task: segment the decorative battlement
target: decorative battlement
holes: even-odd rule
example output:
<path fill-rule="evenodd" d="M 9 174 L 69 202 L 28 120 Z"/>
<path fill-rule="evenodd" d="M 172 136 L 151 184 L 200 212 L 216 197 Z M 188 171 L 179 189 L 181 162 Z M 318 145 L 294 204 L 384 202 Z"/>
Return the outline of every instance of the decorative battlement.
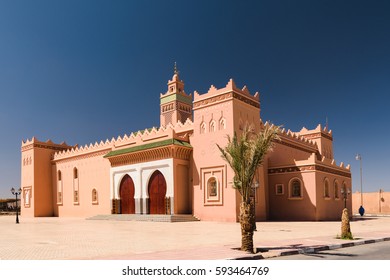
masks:
<path fill-rule="evenodd" d="M 303 136 L 308 139 L 313 139 L 317 138 L 322 137 L 326 138 L 330 140 L 333 140 L 332 130 L 328 130 L 327 126 L 324 127 L 324 129 L 320 123 L 316 128 L 312 130 L 308 130 L 307 128 L 303 127 L 299 133 L 298 131 L 298 134 Z"/>
<path fill-rule="evenodd" d="M 336 163 L 335 159 L 331 159 L 327 158 L 324 156 L 322 156 L 321 161 L 321 163 L 323 163 L 327 165 L 332 165 L 330 166 L 338 167 L 342 169 L 350 170 L 350 164 L 349 164 L 345 166 L 344 162 L 342 162 L 339 164 Z"/>
<path fill-rule="evenodd" d="M 232 78 L 230 80 L 224 88 L 218 89 L 213 85 L 209 88 L 208 92 L 204 94 L 199 94 L 196 90 L 194 93 L 194 109 L 197 109 L 201 107 L 231 99 L 237 99 L 255 107 L 260 108 L 260 102 L 259 93 L 257 92 L 252 96 L 249 91 L 245 85 L 242 89 L 237 88 Z"/>
<path fill-rule="evenodd" d="M 76 146 L 72 148 L 65 150 L 57 152 L 54 154 L 53 159 L 55 161 L 67 158 L 72 157 L 90 154 L 100 152 L 111 149 L 113 145 L 113 140 L 109 141 L 109 140 L 104 141 L 106 142 L 100 141 L 101 142 L 96 142 L 93 144 L 85 145 L 80 147 Z"/>
<path fill-rule="evenodd" d="M 37 148 L 41 148 L 48 149 L 56 151 L 61 151 L 76 147 L 77 146 L 70 146 L 64 142 L 57 144 L 51 141 L 50 139 L 45 142 L 39 141 L 36 137 L 32 137 L 32 139 L 23 140 L 21 146 L 21 151 L 23 152 L 31 149 L 37 147 Z"/>
<path fill-rule="evenodd" d="M 309 160 L 306 163 L 302 162 L 297 162 L 297 166 L 291 167 L 280 167 L 274 168 L 268 173 L 273 174 L 287 172 L 305 171 L 309 170 L 310 171 L 315 170 L 324 171 L 337 174 L 341 174 L 344 176 L 350 177 L 350 164 L 346 165 L 342 162 L 338 165 L 333 158 L 326 157 L 320 153 L 318 143 L 316 139 L 323 137 L 332 141 L 332 131 L 322 127 L 320 124 L 315 129 L 309 130 L 304 127 L 298 133 L 283 129 L 279 133 L 280 138 L 279 143 L 307 152 L 313 153 Z M 268 123 L 263 124 L 267 125 Z"/>
<path fill-rule="evenodd" d="M 150 129 L 144 129 L 146 130 L 136 132 L 129 135 L 125 135 L 122 137 L 119 136 L 114 142 L 114 149 L 119 148 L 126 146 L 135 146 L 143 144 L 148 143 L 159 141 L 166 139 L 178 139 L 184 141 L 189 141 L 188 137 L 192 133 L 193 127 L 193 122 L 188 119 L 184 124 L 179 121 L 173 126 L 170 122 L 168 125 L 159 127 L 159 128 L 154 127 Z"/>
<path fill-rule="evenodd" d="M 180 121 L 174 125 L 170 124 L 166 126 L 162 126 L 159 128 L 154 127 L 149 129 L 140 130 L 127 135 L 119 136 L 110 140 L 102 141 L 89 144 L 79 147 L 75 146 L 65 150 L 62 150 L 54 154 L 54 160 L 58 160 L 72 157 L 101 152 L 103 151 L 107 152 L 125 148 L 129 148 L 170 139 L 177 139 L 181 141 L 189 142 L 189 135 L 192 133 L 193 125 L 192 121 L 188 119 L 183 125 Z"/>
<path fill-rule="evenodd" d="M 302 144 L 307 145 L 313 148 L 317 148 L 317 143 L 297 133 L 291 131 L 290 129 L 286 130 L 284 128 L 280 131 L 279 135 L 281 136 L 297 142 L 299 142 Z"/>

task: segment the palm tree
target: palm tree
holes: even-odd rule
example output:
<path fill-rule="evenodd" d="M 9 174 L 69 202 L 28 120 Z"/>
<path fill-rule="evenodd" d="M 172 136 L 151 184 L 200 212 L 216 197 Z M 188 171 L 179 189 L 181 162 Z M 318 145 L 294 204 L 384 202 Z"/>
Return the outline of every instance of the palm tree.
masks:
<path fill-rule="evenodd" d="M 224 149 L 217 145 L 222 155 L 222 158 L 228 162 L 234 173 L 233 184 L 233 188 L 237 189 L 241 196 L 239 220 L 241 225 L 241 231 L 242 237 L 241 250 L 253 253 L 253 234 L 255 227 L 254 205 L 251 199 L 252 188 L 251 188 L 256 170 L 261 165 L 266 154 L 273 149 L 273 140 L 279 139 L 278 135 L 279 127 L 266 123 L 259 133 L 254 132 L 253 126 L 245 126 L 239 137 L 235 132 L 233 137 L 227 136 L 228 140 L 227 146 Z"/>

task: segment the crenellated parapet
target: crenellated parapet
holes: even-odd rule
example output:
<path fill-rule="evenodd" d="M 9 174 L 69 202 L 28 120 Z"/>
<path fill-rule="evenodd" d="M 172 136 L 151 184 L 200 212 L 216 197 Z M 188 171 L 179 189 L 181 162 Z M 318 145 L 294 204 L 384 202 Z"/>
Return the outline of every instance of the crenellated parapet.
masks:
<path fill-rule="evenodd" d="M 101 141 L 99 142 L 91 143 L 88 145 L 80 146 L 80 147 L 77 145 L 71 148 L 57 152 L 53 155 L 53 160 L 56 161 L 69 158 L 88 155 L 99 153 L 111 150 L 113 145 L 113 140 L 108 140 L 108 138 L 105 142 Z"/>
<path fill-rule="evenodd" d="M 255 107 L 260 109 L 260 99 L 258 91 L 252 96 L 247 87 L 245 86 L 240 90 L 231 78 L 224 88 L 217 89 L 214 85 L 211 85 L 207 93 L 199 94 L 196 90 L 194 93 L 194 100 L 193 105 L 194 109 L 205 107 L 209 105 L 219 103 L 228 100 L 236 99 Z"/>
<path fill-rule="evenodd" d="M 313 141 L 299 134 L 300 133 L 293 132 L 289 129 L 287 130 L 283 128 L 280 132 L 279 135 L 287 139 L 289 139 L 293 141 L 298 142 L 302 144 L 307 145 L 313 148 L 317 148 L 317 146 L 316 142 Z"/>
<path fill-rule="evenodd" d="M 317 162 L 323 164 L 328 165 L 342 169 L 349 170 L 351 169 L 350 164 L 346 165 L 345 166 L 344 162 L 340 162 L 340 164 L 336 164 L 338 163 L 334 160 L 336 159 L 329 159 L 324 156 L 322 156 L 322 158 Z"/>
<path fill-rule="evenodd" d="M 282 129 L 279 133 L 280 138 L 277 142 L 283 145 L 312 154 L 307 159 L 296 161 L 294 166 L 271 168 L 269 172 L 271 174 L 301 171 L 299 172 L 308 171 L 312 171 L 316 170 L 340 175 L 350 177 L 350 164 L 346 165 L 342 162 L 338 165 L 334 158 L 324 153 L 325 148 L 332 149 L 331 145 L 332 141 L 332 131 L 319 125 L 315 129 L 311 130 L 304 128 L 302 128 L 300 132 L 293 132 L 290 130 Z M 323 144 L 323 140 L 327 141 L 328 145 Z"/>
<path fill-rule="evenodd" d="M 120 149 L 133 147 L 170 139 L 176 139 L 182 141 L 189 142 L 189 135 L 191 135 L 193 129 L 193 125 L 192 121 L 188 119 L 183 125 L 180 121 L 174 125 L 170 124 L 157 128 L 155 127 L 134 132 L 109 140 L 92 143 L 80 147 L 78 146 L 66 146 L 69 148 L 62 149 L 54 154 L 53 160 L 55 161 L 69 158 L 94 154 L 103 154 Z"/>
<path fill-rule="evenodd" d="M 56 151 L 61 151 L 69 149 L 74 147 L 76 146 L 71 146 L 64 142 L 57 144 L 53 142 L 50 139 L 44 142 L 39 140 L 35 137 L 32 137 L 30 141 L 30 139 L 22 140 L 21 146 L 21 150 L 22 152 L 35 148 L 39 148 L 48 149 Z"/>
<path fill-rule="evenodd" d="M 314 153 L 317 154 L 318 152 L 318 148 L 316 142 L 313 141 L 302 136 L 297 133 L 293 132 L 289 129 L 282 128 L 278 133 L 279 139 L 277 142 L 283 145 L 306 152 L 310 153 Z M 267 121 L 264 125 L 266 126 L 269 125 Z"/>
<path fill-rule="evenodd" d="M 299 133 L 298 131 L 298 134 L 303 136 L 308 139 L 313 139 L 317 138 L 322 137 L 326 138 L 330 140 L 333 140 L 333 137 L 332 130 L 328 130 L 327 126 L 323 127 L 322 126 L 320 123 L 316 128 L 312 130 L 308 130 L 307 128 L 303 127 Z"/>
<path fill-rule="evenodd" d="M 188 118 L 184 124 L 180 120 L 175 124 L 168 123 L 167 125 L 157 128 L 155 127 L 136 132 L 129 135 L 125 135 L 122 137 L 118 137 L 114 142 L 113 149 L 122 148 L 126 146 L 129 147 L 133 146 L 142 145 L 146 143 L 152 143 L 158 141 L 169 139 L 176 139 L 187 142 L 189 141 L 189 137 L 192 133 L 193 129 L 193 122 Z"/>

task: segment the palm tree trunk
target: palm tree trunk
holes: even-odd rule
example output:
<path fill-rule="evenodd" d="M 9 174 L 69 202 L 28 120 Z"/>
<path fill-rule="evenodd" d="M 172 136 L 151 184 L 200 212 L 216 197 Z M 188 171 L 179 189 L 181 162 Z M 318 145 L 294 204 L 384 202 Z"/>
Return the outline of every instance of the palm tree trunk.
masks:
<path fill-rule="evenodd" d="M 253 238 L 254 224 L 255 218 L 253 212 L 253 208 L 251 204 L 246 202 L 241 202 L 240 207 L 240 217 L 241 231 L 242 237 L 241 250 L 244 251 L 248 252 L 253 253 Z"/>
<path fill-rule="evenodd" d="M 341 234 L 341 238 L 344 239 L 353 239 L 352 233 L 351 233 L 349 217 L 348 209 L 346 208 L 344 208 L 342 214 L 342 221 Z"/>

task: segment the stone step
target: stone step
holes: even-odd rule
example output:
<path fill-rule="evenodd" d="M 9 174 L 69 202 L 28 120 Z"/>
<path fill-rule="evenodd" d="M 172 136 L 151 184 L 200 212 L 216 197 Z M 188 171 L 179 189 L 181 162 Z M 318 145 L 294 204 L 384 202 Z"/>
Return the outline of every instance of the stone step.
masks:
<path fill-rule="evenodd" d="M 162 222 L 188 222 L 199 221 L 199 219 L 191 215 L 182 214 L 172 215 L 163 215 L 133 214 L 115 214 L 111 215 L 99 215 L 87 218 L 87 220 L 107 220 L 130 221 L 141 221 Z"/>

